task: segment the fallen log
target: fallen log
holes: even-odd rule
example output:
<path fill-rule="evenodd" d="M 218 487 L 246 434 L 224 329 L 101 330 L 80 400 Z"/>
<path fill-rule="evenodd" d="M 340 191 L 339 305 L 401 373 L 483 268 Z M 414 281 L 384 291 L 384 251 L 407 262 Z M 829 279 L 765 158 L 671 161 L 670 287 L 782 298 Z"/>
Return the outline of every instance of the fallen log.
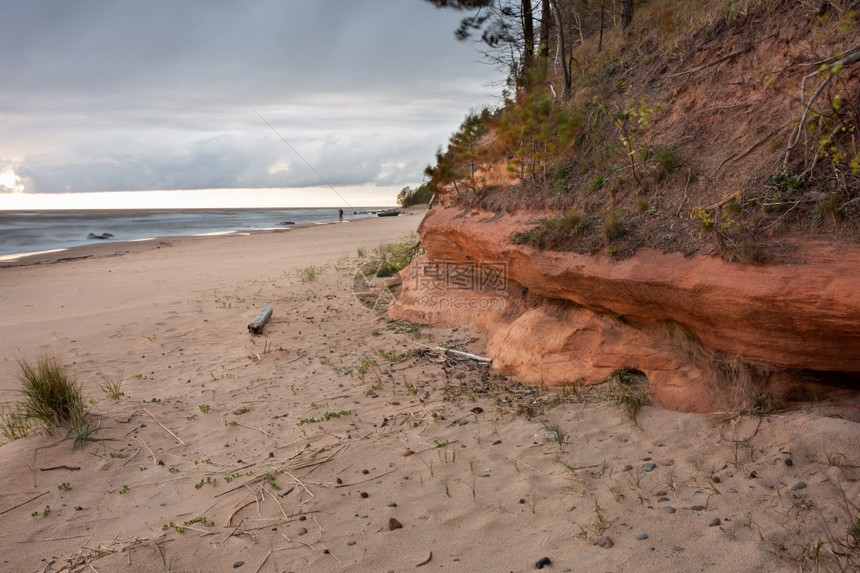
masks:
<path fill-rule="evenodd" d="M 272 306 L 267 306 L 262 309 L 258 315 L 248 326 L 248 331 L 253 334 L 262 334 L 263 326 L 271 319 L 273 312 Z"/>

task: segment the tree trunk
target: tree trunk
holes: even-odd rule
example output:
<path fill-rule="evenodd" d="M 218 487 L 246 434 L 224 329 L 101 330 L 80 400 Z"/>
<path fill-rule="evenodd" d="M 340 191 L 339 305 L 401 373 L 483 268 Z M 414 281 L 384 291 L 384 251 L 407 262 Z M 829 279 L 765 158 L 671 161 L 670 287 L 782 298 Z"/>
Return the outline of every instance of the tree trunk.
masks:
<path fill-rule="evenodd" d="M 632 22 L 634 11 L 633 0 L 622 0 L 621 5 L 621 31 L 623 34 Z"/>
<path fill-rule="evenodd" d="M 550 0 L 541 0 L 540 42 L 539 56 L 544 59 L 548 59 L 549 51 L 550 18 L 551 9 L 550 6 Z"/>
<path fill-rule="evenodd" d="M 535 44 L 533 14 L 531 0 L 521 0 L 522 8 L 522 25 L 524 37 L 523 71 L 524 82 L 527 84 L 532 82 L 530 77 L 535 49 Z"/>
<path fill-rule="evenodd" d="M 557 52 L 562 74 L 562 101 L 567 102 L 570 96 L 571 82 L 568 57 L 564 34 L 564 25 L 558 0 L 551 0 L 553 11 L 555 18 L 555 24 L 557 35 Z"/>
<path fill-rule="evenodd" d="M 605 0 L 601 0 L 600 17 L 600 27 L 598 47 L 598 53 L 600 53 L 602 49 L 602 44 L 604 28 L 605 3 Z"/>

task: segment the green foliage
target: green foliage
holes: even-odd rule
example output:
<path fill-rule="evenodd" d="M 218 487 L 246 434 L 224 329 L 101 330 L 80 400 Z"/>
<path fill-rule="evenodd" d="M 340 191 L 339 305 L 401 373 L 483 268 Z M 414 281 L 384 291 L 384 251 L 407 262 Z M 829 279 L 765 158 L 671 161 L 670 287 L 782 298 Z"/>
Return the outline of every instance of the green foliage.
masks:
<path fill-rule="evenodd" d="M 100 386 L 100 389 L 104 392 L 106 397 L 112 400 L 118 400 L 123 396 L 122 387 L 122 374 L 114 378 L 103 377 L 103 382 Z"/>
<path fill-rule="evenodd" d="M 299 421 L 298 424 L 300 426 L 305 424 L 318 423 L 324 422 L 334 418 L 338 418 L 344 416 L 350 415 L 351 412 L 348 410 L 343 410 L 335 412 L 331 411 L 326 411 L 321 417 L 317 418 L 312 417 L 310 418 L 304 418 Z"/>
<path fill-rule="evenodd" d="M 429 203 L 433 195 L 429 185 L 425 183 L 421 185 L 416 189 L 412 189 L 408 186 L 403 188 L 397 196 L 397 202 L 400 206 L 405 208 L 410 206 Z"/>
<path fill-rule="evenodd" d="M 518 232 L 511 237 L 512 244 L 528 245 L 541 249 L 557 250 L 570 244 L 581 236 L 588 222 L 580 215 L 576 213 L 568 213 L 562 217 L 546 219 L 538 226 L 528 231 Z"/>
<path fill-rule="evenodd" d="M 426 189 L 435 193 L 440 187 L 452 187 L 458 196 L 465 190 L 473 190 L 477 188 L 476 174 L 485 161 L 487 150 L 481 143 L 488 130 L 488 121 L 490 117 L 490 112 L 486 107 L 479 112 L 469 112 L 458 130 L 450 137 L 447 148 L 444 152 L 440 149 L 436 154 L 436 167 L 428 166 L 425 170 L 425 175 L 431 177 Z"/>
<path fill-rule="evenodd" d="M 37 420 L 48 427 L 64 427 L 76 433 L 86 426 L 87 420 L 89 414 L 79 384 L 67 374 L 56 359 L 43 357 L 34 366 L 25 361 L 20 362 L 22 391 L 24 397 L 23 410 L 29 418 Z"/>
<path fill-rule="evenodd" d="M 416 234 L 411 234 L 396 242 L 382 244 L 373 249 L 371 260 L 361 266 L 361 270 L 366 275 L 372 274 L 378 277 L 387 277 L 395 274 L 407 266 L 420 251 L 420 243 Z"/>

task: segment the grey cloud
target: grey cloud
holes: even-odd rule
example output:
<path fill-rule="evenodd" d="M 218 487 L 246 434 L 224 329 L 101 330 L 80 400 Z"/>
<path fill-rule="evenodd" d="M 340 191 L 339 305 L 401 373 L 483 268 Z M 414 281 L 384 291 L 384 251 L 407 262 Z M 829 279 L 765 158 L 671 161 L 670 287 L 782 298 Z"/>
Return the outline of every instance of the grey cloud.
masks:
<path fill-rule="evenodd" d="M 321 180 L 295 157 L 289 159 L 290 170 L 269 171 L 292 153 L 257 116 L 258 111 L 332 184 L 415 183 L 438 145 L 443 144 L 471 106 L 490 101 L 490 82 L 499 78 L 468 45 L 456 42 L 451 35 L 461 14 L 437 10 L 421 0 L 256 0 L 247 2 L 216 0 L 117 2 L 110 0 L 35 0 L 31 2 L 0 0 L 0 60 L 0 71 L 6 79 L 0 99 L 0 157 L 17 158 L 16 171 L 37 191 L 149 189 L 318 185 Z"/>

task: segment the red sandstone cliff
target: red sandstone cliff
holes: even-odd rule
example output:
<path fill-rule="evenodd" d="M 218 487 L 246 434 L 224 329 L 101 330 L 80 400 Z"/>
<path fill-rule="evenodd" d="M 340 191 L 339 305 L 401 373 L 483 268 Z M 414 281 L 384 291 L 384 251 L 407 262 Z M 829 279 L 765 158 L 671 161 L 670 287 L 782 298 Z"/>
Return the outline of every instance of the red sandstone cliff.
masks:
<path fill-rule="evenodd" d="M 626 261 L 567 252 L 540 251 L 531 247 L 511 244 L 510 235 L 533 226 L 536 213 L 506 216 L 442 205 L 429 211 L 419 230 L 427 254 L 403 271 L 404 289 L 390 313 L 394 317 L 438 324 L 473 323 L 488 332 L 488 350 L 498 371 L 516 375 L 528 381 L 553 385 L 602 382 L 614 370 L 632 367 L 648 375 L 654 399 L 668 407 L 689 411 L 705 411 L 741 405 L 764 391 L 785 397 L 805 371 L 860 374 L 860 252 L 840 244 L 797 240 L 791 263 L 755 266 L 726 262 L 717 257 L 700 255 L 689 258 L 645 248 Z M 479 271 L 497 272 L 503 265 L 507 284 L 494 279 L 481 281 Z"/>

